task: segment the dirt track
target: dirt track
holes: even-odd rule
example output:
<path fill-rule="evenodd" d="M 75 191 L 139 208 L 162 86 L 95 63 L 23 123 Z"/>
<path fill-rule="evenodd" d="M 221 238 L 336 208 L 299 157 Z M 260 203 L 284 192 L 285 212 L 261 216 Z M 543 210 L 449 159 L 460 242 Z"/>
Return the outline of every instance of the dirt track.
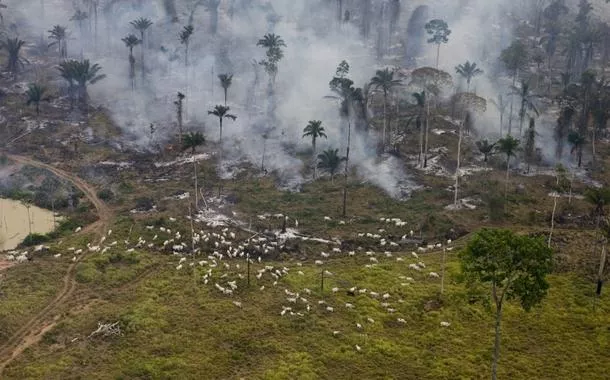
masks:
<path fill-rule="evenodd" d="M 60 306 L 68 300 L 74 291 L 76 284 L 74 277 L 76 266 L 84 254 L 78 257 L 76 261 L 70 264 L 62 280 L 63 284 L 62 288 L 52 301 L 43 308 L 38 314 L 28 321 L 8 339 L 6 343 L 0 346 L 0 378 L 5 367 L 26 349 L 40 340 L 43 334 L 54 327 L 59 316 L 55 314 Z M 18 163 L 48 170 L 55 175 L 68 181 L 84 193 L 86 198 L 94 205 L 98 214 L 98 220 L 84 229 L 81 233 L 95 232 L 98 237 L 102 236 L 108 228 L 109 224 L 112 219 L 112 214 L 109 208 L 97 197 L 96 190 L 90 185 L 78 177 L 55 167 L 26 157 L 9 154 L 5 154 L 9 159 Z"/>

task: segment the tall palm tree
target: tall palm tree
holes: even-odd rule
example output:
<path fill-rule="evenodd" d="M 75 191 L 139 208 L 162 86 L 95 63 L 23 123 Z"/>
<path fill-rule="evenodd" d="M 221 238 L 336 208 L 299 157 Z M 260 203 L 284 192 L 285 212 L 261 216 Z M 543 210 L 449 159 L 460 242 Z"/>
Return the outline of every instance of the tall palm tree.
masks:
<path fill-rule="evenodd" d="M 267 49 L 266 54 L 266 59 L 259 62 L 265 69 L 270 79 L 270 89 L 275 82 L 278 71 L 278 63 L 284 57 L 282 47 L 286 47 L 285 41 L 278 35 L 271 33 L 263 35 L 265 36 L 257 42 L 257 46 Z"/>
<path fill-rule="evenodd" d="M 181 44 L 185 45 L 185 66 L 188 66 L 188 53 L 190 41 L 190 39 L 194 31 L 194 27 L 191 25 L 186 25 L 180 33 L 179 36 Z"/>
<path fill-rule="evenodd" d="M 45 101 L 49 101 L 49 98 L 44 96 L 46 89 L 43 85 L 32 83 L 28 85 L 28 89 L 26 92 L 26 104 L 29 106 L 34 103 L 37 117 L 40 113 L 40 102 Z"/>
<path fill-rule="evenodd" d="M 466 62 L 455 67 L 456 72 L 460 75 L 466 80 L 467 86 L 467 92 L 469 92 L 470 85 L 473 78 L 479 75 L 483 74 L 483 70 L 477 67 L 477 63 L 471 63 L 467 60 Z"/>
<path fill-rule="evenodd" d="M 423 118 L 425 114 L 426 96 L 426 91 L 412 93 L 412 97 L 415 99 L 418 110 L 418 113 L 416 117 L 416 128 L 418 128 L 420 133 L 419 143 L 420 147 L 420 151 L 418 159 L 418 164 L 421 164 L 424 152 L 424 127 Z"/>
<path fill-rule="evenodd" d="M 528 111 L 533 111 L 538 117 L 539 112 L 533 99 L 539 98 L 541 96 L 535 95 L 531 92 L 531 88 L 528 82 L 522 80 L 521 87 L 511 86 L 512 93 L 510 94 L 519 96 L 520 100 L 520 108 L 519 113 L 520 121 L 519 136 L 523 136 L 522 135 L 523 124 Z"/>
<path fill-rule="evenodd" d="M 347 159 L 338 155 L 338 149 L 329 148 L 318 155 L 318 163 L 317 167 L 324 170 L 330 174 L 331 178 L 331 182 L 334 183 L 334 177 L 339 168 L 341 163 Z"/>
<path fill-rule="evenodd" d="M 83 23 L 87 18 L 88 20 L 88 14 L 80 9 L 77 9 L 74 14 L 70 19 L 70 21 L 75 21 L 77 24 L 79 28 L 79 32 L 81 40 L 80 42 L 81 48 L 81 59 L 83 59 L 84 51 L 83 53 L 84 47 L 84 38 Z"/>
<path fill-rule="evenodd" d="M 208 115 L 213 115 L 219 118 L 219 126 L 220 130 L 219 141 L 222 146 L 222 136 L 223 120 L 224 118 L 228 118 L 234 120 L 236 120 L 237 116 L 227 113 L 230 111 L 230 107 L 225 106 L 221 105 L 216 105 L 213 111 L 208 111 Z"/>
<path fill-rule="evenodd" d="M 232 84 L 233 75 L 231 74 L 219 74 L 218 77 L 220 81 L 221 87 L 223 88 L 224 94 L 224 104 L 226 107 L 227 101 L 227 96 L 228 90 Z"/>
<path fill-rule="evenodd" d="M 197 165 L 197 161 L 194 156 L 196 148 L 204 144 L 205 142 L 205 138 L 203 134 L 199 132 L 191 132 L 184 136 L 182 143 L 183 143 L 183 149 L 191 149 L 191 153 L 193 161 L 194 173 L 194 182 L 195 208 L 198 209 L 198 182 Z"/>
<path fill-rule="evenodd" d="M 23 67 L 25 63 L 29 63 L 29 61 L 20 55 L 22 47 L 26 44 L 26 42 L 17 38 L 8 38 L 4 41 L 0 41 L 0 48 L 6 49 L 8 56 L 7 67 L 6 69 L 14 75 L 18 74 L 19 69 Z"/>
<path fill-rule="evenodd" d="M 316 146 L 317 139 L 322 137 L 327 138 L 324 127 L 322 125 L 322 121 L 316 120 L 311 120 L 308 124 L 303 131 L 304 133 L 302 137 L 310 137 L 312 140 L 312 162 L 314 162 L 314 171 L 313 178 L 316 179 L 317 165 L 315 165 L 315 157 L 317 157 Z"/>
<path fill-rule="evenodd" d="M 382 89 L 384 97 L 384 118 L 382 140 L 382 151 L 385 151 L 385 147 L 387 142 L 386 135 L 388 121 L 387 112 L 388 93 L 395 87 L 400 85 L 401 81 L 394 78 L 394 71 L 387 69 L 376 71 L 376 76 L 371 79 L 370 84 L 377 89 Z"/>
<path fill-rule="evenodd" d="M 141 74 L 143 79 L 145 75 L 145 58 L 144 60 L 145 42 L 149 47 L 149 41 L 145 40 L 145 33 L 148 29 L 153 23 L 150 19 L 142 17 L 137 19 L 130 22 L 131 25 L 140 33 L 141 49 L 141 62 L 142 70 Z"/>
<path fill-rule="evenodd" d="M 568 142 L 571 146 L 571 154 L 577 152 L 578 162 L 578 167 L 581 167 L 582 162 L 583 148 L 586 142 L 585 136 L 581 134 L 577 131 L 571 131 L 568 135 Z"/>
<path fill-rule="evenodd" d="M 129 35 L 121 39 L 129 50 L 130 77 L 132 90 L 135 88 L 135 59 L 133 55 L 133 51 L 134 47 L 143 42 L 139 39 L 133 34 L 129 34 Z"/>
<path fill-rule="evenodd" d="M 62 77 L 69 82 L 72 89 L 76 89 L 79 98 L 83 106 L 86 108 L 88 100 L 87 87 L 89 85 L 93 85 L 106 77 L 106 74 L 99 74 L 102 68 L 97 64 L 91 64 L 89 60 L 79 61 L 75 60 L 61 62 L 58 68 Z"/>
<path fill-rule="evenodd" d="M 508 190 L 509 179 L 510 167 L 510 161 L 511 157 L 516 155 L 520 142 L 519 140 L 514 138 L 510 134 L 505 137 L 501 139 L 497 142 L 498 151 L 506 155 L 506 161 L 507 159 L 506 168 L 505 196 L 505 200 L 507 198 Z"/>
<path fill-rule="evenodd" d="M 67 58 L 67 28 L 63 26 L 59 25 L 55 25 L 52 29 L 48 31 L 50 35 L 49 34 L 49 39 L 55 40 L 47 46 L 50 47 L 54 45 L 58 45 L 58 51 L 60 58 L 64 59 Z"/>

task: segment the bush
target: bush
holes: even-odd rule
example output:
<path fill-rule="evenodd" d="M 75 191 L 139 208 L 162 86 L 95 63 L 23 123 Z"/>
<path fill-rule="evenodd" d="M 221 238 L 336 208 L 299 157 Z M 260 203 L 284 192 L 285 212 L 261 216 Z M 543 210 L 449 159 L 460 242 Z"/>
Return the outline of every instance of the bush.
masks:
<path fill-rule="evenodd" d="M 28 235 L 27 235 L 21 244 L 21 246 L 27 247 L 30 246 L 37 245 L 41 244 L 50 240 L 50 237 L 46 235 L 42 234 L 33 233 Z"/>
<path fill-rule="evenodd" d="M 103 189 L 99 191 L 98 190 L 97 196 L 102 200 L 107 202 L 112 200 L 114 197 L 114 193 L 109 189 Z"/>
<path fill-rule="evenodd" d="M 144 197 L 136 199 L 136 209 L 139 211 L 147 211 L 153 209 L 154 203 L 152 199 L 147 197 Z"/>

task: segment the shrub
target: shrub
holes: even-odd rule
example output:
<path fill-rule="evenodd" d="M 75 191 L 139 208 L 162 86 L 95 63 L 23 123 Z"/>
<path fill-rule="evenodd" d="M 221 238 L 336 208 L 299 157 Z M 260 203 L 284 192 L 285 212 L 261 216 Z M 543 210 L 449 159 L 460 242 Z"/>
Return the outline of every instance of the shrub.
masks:
<path fill-rule="evenodd" d="M 26 247 L 41 244 L 50 240 L 49 236 L 42 234 L 33 233 L 28 235 L 27 235 L 21 244 L 21 245 Z"/>
<path fill-rule="evenodd" d="M 109 189 L 103 189 L 99 191 L 98 190 L 97 196 L 102 200 L 107 202 L 112 200 L 114 197 L 114 193 Z"/>

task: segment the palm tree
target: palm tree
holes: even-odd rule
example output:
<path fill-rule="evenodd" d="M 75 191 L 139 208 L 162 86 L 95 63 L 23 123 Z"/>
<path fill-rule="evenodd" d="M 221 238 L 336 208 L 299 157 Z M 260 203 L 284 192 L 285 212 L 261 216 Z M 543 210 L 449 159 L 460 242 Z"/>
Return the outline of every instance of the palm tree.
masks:
<path fill-rule="evenodd" d="M 222 136 L 223 120 L 224 118 L 228 118 L 234 120 L 236 120 L 237 116 L 227 113 L 230 111 L 230 107 L 225 106 L 221 105 L 216 105 L 213 111 L 208 111 L 208 115 L 213 115 L 219 118 L 219 123 L 220 133 L 219 138 L 219 142 L 222 146 Z"/>
<path fill-rule="evenodd" d="M 144 79 L 145 73 L 145 64 L 144 55 L 145 45 L 145 33 L 147 30 L 154 23 L 150 19 L 141 17 L 129 23 L 133 26 L 133 27 L 140 32 L 141 50 L 141 58 L 142 72 L 141 74 Z M 146 41 L 147 45 L 150 41 Z"/>
<path fill-rule="evenodd" d="M 303 131 L 304 133 L 302 137 L 311 137 L 312 141 L 312 162 L 314 162 L 314 171 L 313 178 L 316 179 L 316 173 L 317 165 L 315 165 L 315 157 L 317 156 L 316 151 L 316 143 L 317 139 L 322 137 L 327 138 L 324 127 L 322 125 L 322 121 L 316 120 L 311 120 L 308 124 Z"/>
<path fill-rule="evenodd" d="M 284 57 L 282 47 L 286 47 L 285 41 L 278 35 L 271 33 L 263 35 L 265 36 L 257 42 L 257 46 L 259 46 L 267 49 L 266 54 L 266 59 L 259 62 L 265 69 L 270 78 L 270 87 L 275 82 L 278 71 L 278 63 Z"/>
<path fill-rule="evenodd" d="M 185 45 L 185 66 L 188 66 L 188 52 L 190 41 L 190 39 L 194 31 L 194 27 L 192 25 L 188 25 L 183 28 L 183 29 L 179 35 L 180 40 L 181 44 Z"/>
<path fill-rule="evenodd" d="M 48 97 L 45 98 L 44 95 L 46 91 L 45 87 L 39 84 L 32 83 L 28 85 L 28 89 L 26 92 L 26 103 L 29 107 L 33 103 L 35 106 L 37 117 L 40 113 L 40 101 L 49 101 Z"/>
<path fill-rule="evenodd" d="M 473 78 L 479 75 L 483 74 L 483 70 L 479 69 L 476 63 L 471 63 L 467 60 L 466 62 L 455 67 L 456 72 L 460 75 L 466 80 L 467 84 L 467 92 L 469 92 L 470 85 Z"/>
<path fill-rule="evenodd" d="M 59 25 L 55 25 L 52 30 L 47 31 L 50 33 L 49 38 L 55 41 L 47 45 L 50 47 L 57 44 L 60 58 L 67 58 L 67 28 L 63 26 Z"/>
<path fill-rule="evenodd" d="M 193 161 L 194 171 L 194 182 L 195 208 L 198 209 L 198 182 L 197 165 L 197 161 L 194 156 L 196 148 L 204 144 L 205 142 L 205 138 L 203 134 L 199 132 L 191 132 L 184 136 L 182 143 L 183 143 L 183 149 L 191 149 L 191 153 Z"/>
<path fill-rule="evenodd" d="M 568 142 L 571 146 L 571 154 L 577 152 L 578 160 L 578 167 L 581 167 L 582 162 L 583 148 L 586 142 L 585 136 L 576 131 L 571 131 L 568 135 Z"/>
<path fill-rule="evenodd" d="M 476 141 L 476 145 L 479 150 L 480 153 L 484 155 L 484 162 L 486 163 L 488 162 L 488 158 L 493 154 L 496 147 L 497 142 L 493 143 L 490 143 L 487 139 Z"/>
<path fill-rule="evenodd" d="M 83 58 L 84 52 L 83 54 L 84 44 L 83 21 L 87 19 L 88 19 L 88 13 L 84 12 L 79 9 L 77 9 L 73 16 L 70 19 L 70 21 L 74 21 L 78 24 L 81 41 L 80 40 L 81 50 L 81 59 Z"/>
<path fill-rule="evenodd" d="M 422 157 L 424 153 L 424 130 L 423 125 L 424 127 L 423 118 L 425 113 L 426 97 L 426 91 L 419 92 L 412 93 L 412 97 L 416 100 L 416 104 L 418 109 L 418 113 L 416 119 L 416 128 L 418 128 L 420 132 L 420 140 L 419 138 L 420 151 L 418 159 L 418 164 L 422 163 Z"/>
<path fill-rule="evenodd" d="M 395 87 L 400 85 L 401 81 L 394 78 L 394 71 L 390 71 L 387 67 L 385 70 L 376 70 L 376 76 L 372 78 L 370 84 L 377 89 L 381 88 L 383 90 L 384 100 L 384 118 L 382 140 L 382 151 L 385 151 L 386 142 L 386 133 L 388 121 L 387 114 L 387 103 L 388 93 Z"/>
<path fill-rule="evenodd" d="M 523 123 L 527 112 L 532 111 L 538 116 L 539 114 L 538 110 L 534 102 L 534 98 L 539 98 L 540 96 L 532 94 L 531 89 L 529 83 L 522 81 L 520 87 L 511 86 L 512 91 L 511 95 L 518 95 L 521 100 L 520 111 L 519 110 L 520 123 L 519 136 L 523 135 L 522 134 Z"/>
<path fill-rule="evenodd" d="M 23 67 L 25 63 L 30 63 L 27 59 L 20 57 L 21 48 L 26 44 L 25 41 L 21 40 L 17 38 L 8 38 L 4 41 L 0 42 L 0 48 L 5 48 L 8 54 L 7 71 L 8 71 L 15 75 L 18 73 L 19 69 Z"/>
<path fill-rule="evenodd" d="M 339 157 L 338 153 L 338 149 L 329 148 L 318 155 L 318 163 L 317 167 L 324 170 L 330 174 L 331 178 L 331 182 L 334 183 L 334 177 L 340 166 L 341 162 L 346 161 L 346 157 Z"/>
<path fill-rule="evenodd" d="M 129 34 L 129 35 L 121 39 L 129 50 L 130 77 L 132 90 L 135 88 L 135 59 L 133 55 L 133 51 L 134 47 L 143 42 L 139 39 L 133 34 Z"/>
<path fill-rule="evenodd" d="M 87 85 L 92 85 L 105 78 L 106 74 L 99 74 L 101 67 L 97 64 L 91 64 L 89 60 L 79 61 L 75 60 L 61 62 L 58 68 L 63 78 L 69 82 L 72 90 L 74 90 L 74 85 L 76 85 L 78 96 L 85 108 L 88 102 Z"/>
<path fill-rule="evenodd" d="M 232 85 L 233 74 L 219 74 L 218 77 L 220 81 L 221 87 L 223 88 L 224 92 L 224 104 L 226 107 L 227 101 L 227 95 L 229 87 Z"/>
<path fill-rule="evenodd" d="M 501 139 L 497 142 L 498 147 L 498 151 L 506 155 L 507 162 L 506 165 L 506 172 L 505 195 L 505 200 L 507 197 L 509 180 L 510 166 L 510 158 L 515 155 L 518 149 L 520 142 L 519 140 L 514 138 L 510 134 L 505 137 Z"/>

